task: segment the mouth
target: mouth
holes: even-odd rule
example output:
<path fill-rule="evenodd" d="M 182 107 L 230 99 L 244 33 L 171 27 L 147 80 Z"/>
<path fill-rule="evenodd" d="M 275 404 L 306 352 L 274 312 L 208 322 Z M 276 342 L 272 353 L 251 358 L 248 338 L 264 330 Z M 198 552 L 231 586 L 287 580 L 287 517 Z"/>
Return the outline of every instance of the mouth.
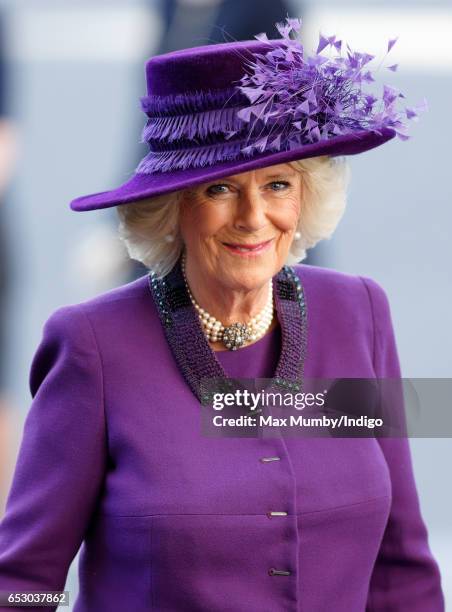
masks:
<path fill-rule="evenodd" d="M 250 255 L 259 254 L 265 251 L 269 246 L 272 243 L 273 239 L 268 240 L 263 242 L 257 243 L 229 243 L 223 242 L 222 244 L 231 252 L 238 254 L 246 255 Z"/>

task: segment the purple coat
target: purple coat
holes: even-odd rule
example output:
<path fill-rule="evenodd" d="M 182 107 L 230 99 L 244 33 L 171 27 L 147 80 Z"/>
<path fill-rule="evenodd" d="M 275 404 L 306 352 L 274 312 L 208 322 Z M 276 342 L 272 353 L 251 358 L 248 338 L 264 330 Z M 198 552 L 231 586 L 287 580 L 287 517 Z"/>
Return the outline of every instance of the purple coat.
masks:
<path fill-rule="evenodd" d="M 209 438 L 200 435 L 200 405 L 177 368 L 149 291 L 145 276 L 83 303 L 59 308 L 49 317 L 31 366 L 30 387 L 33 400 L 26 420 L 18 459 L 4 519 L 0 524 L 0 590 L 63 590 L 70 563 L 82 544 L 79 566 L 80 590 L 75 612 L 143 612 L 153 610 L 168 612 L 443 612 L 444 604 L 438 567 L 431 553 L 414 480 L 407 438 Z M 308 310 L 306 377 L 399 377 L 400 371 L 387 296 L 375 280 L 299 263 L 294 268 L 304 287 Z M 252 345 L 217 357 L 244 377 L 271 374 L 277 351 L 277 330 Z M 267 516 L 270 511 L 287 511 L 285 516 Z M 286 573 L 268 573 L 271 567 Z"/>

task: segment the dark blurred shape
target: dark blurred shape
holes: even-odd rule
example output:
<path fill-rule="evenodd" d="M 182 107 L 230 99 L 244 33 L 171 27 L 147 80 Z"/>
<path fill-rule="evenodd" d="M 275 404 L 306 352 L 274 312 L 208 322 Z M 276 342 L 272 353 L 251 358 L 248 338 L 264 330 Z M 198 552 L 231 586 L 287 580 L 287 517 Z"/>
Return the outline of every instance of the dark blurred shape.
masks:
<path fill-rule="evenodd" d="M 6 356 L 5 338 L 6 320 L 6 302 L 8 286 L 8 269 L 9 271 L 7 252 L 5 224 L 3 220 L 3 196 L 2 189 L 3 185 L 0 184 L 0 406 L 1 404 L 1 397 L 4 386 L 4 375 Z M 6 110 L 5 81 L 4 36 L 3 21 L 0 13 L 0 147 L 4 146 L 2 140 L 2 127 L 5 120 Z M 0 174 L 3 175 L 3 169 L 0 167 Z"/>
<path fill-rule="evenodd" d="M 210 36 L 210 42 L 220 43 L 227 42 L 231 39 L 242 40 L 252 40 L 257 33 L 266 32 L 269 38 L 276 38 L 280 36 L 274 24 L 283 21 L 287 15 L 291 17 L 291 5 L 283 0 L 247 0 L 243 3 L 238 0 L 224 0 L 220 5 Z"/>
<path fill-rule="evenodd" d="M 0 201 L 0 394 L 1 396 L 4 385 L 4 374 L 6 358 L 6 342 L 5 338 L 6 324 L 6 312 L 8 284 L 8 255 L 6 245 L 6 238 L 5 225 L 3 219 L 3 211 L 2 204 Z"/>
<path fill-rule="evenodd" d="M 16 142 L 14 125 L 8 116 L 7 107 L 8 102 L 7 69 L 5 58 L 3 13 L 0 12 L 0 516 L 2 516 L 11 472 L 9 460 L 10 453 L 11 425 L 10 416 L 12 412 L 12 404 L 6 393 L 6 380 L 7 346 L 6 348 L 7 308 L 11 276 L 9 252 L 6 229 L 4 218 L 4 193 L 9 183 L 15 159 Z"/>
<path fill-rule="evenodd" d="M 163 0 L 161 3 L 161 14 L 164 24 L 161 40 L 155 54 L 161 54 L 181 49 L 200 45 L 209 44 L 208 38 L 212 25 L 215 21 L 216 15 L 221 4 L 221 0 Z"/>
<path fill-rule="evenodd" d="M 290 4 L 284 0 L 248 0 L 244 2 L 240 0 L 162 0 L 161 5 L 161 14 L 164 24 L 164 29 L 161 42 L 156 54 L 166 53 L 171 51 L 194 46 L 227 42 L 231 40 L 248 40 L 253 39 L 255 35 L 261 32 L 266 32 L 270 38 L 279 36 L 275 26 L 276 22 L 285 20 L 286 15 L 290 16 L 291 8 Z"/>

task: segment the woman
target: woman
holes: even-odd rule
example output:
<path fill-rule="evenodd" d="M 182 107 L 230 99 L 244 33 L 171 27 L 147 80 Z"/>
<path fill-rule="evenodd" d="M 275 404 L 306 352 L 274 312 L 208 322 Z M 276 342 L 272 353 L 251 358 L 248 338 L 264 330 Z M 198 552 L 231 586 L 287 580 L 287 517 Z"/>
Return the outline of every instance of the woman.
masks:
<path fill-rule="evenodd" d="M 148 119 L 144 134 L 151 148 L 132 179 L 118 189 L 73 200 L 72 209 L 82 211 L 118 205 L 121 234 L 132 256 L 146 264 L 152 273 L 83 303 L 60 308 L 49 317 L 31 367 L 30 386 L 33 397 L 4 520 L 0 527 L 0 589 L 5 591 L 62 590 L 69 565 L 82 543 L 76 611 L 218 611 L 441 611 L 444 607 L 438 568 L 429 548 L 426 528 L 421 516 L 407 439 L 202 435 L 199 422 L 204 380 L 269 377 L 283 386 L 311 377 L 400 377 L 400 372 L 387 297 L 374 280 L 301 264 L 306 248 L 331 235 L 343 211 L 348 170 L 342 156 L 370 149 L 404 131 L 392 102 L 378 115 L 359 106 L 356 64 L 365 60 L 357 55 L 345 62 L 319 59 L 321 51 L 305 62 L 300 44 L 289 35 L 300 27 L 297 19 L 278 26 L 283 38 L 196 48 L 152 58 L 147 65 L 148 96 L 142 100 Z"/>

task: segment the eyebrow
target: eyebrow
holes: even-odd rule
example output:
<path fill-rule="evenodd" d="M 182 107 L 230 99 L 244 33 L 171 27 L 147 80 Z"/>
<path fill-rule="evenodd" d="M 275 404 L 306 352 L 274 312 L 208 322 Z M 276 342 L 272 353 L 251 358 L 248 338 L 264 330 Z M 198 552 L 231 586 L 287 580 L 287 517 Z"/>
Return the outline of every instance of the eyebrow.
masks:
<path fill-rule="evenodd" d="M 265 175 L 265 180 L 272 179 L 285 179 L 292 178 L 297 175 L 296 174 L 296 170 L 291 172 L 285 172 L 269 174 L 270 175 Z M 217 180 L 219 181 L 209 181 L 209 183 L 217 183 L 221 181 L 221 179 Z M 230 176 L 232 177 L 227 177 L 231 180 L 235 180 L 235 176 Z"/>
<path fill-rule="evenodd" d="M 265 175 L 266 180 L 267 179 L 286 178 L 292 178 L 297 173 L 293 172 L 289 173 L 283 173 L 279 173 L 267 175 Z"/>

